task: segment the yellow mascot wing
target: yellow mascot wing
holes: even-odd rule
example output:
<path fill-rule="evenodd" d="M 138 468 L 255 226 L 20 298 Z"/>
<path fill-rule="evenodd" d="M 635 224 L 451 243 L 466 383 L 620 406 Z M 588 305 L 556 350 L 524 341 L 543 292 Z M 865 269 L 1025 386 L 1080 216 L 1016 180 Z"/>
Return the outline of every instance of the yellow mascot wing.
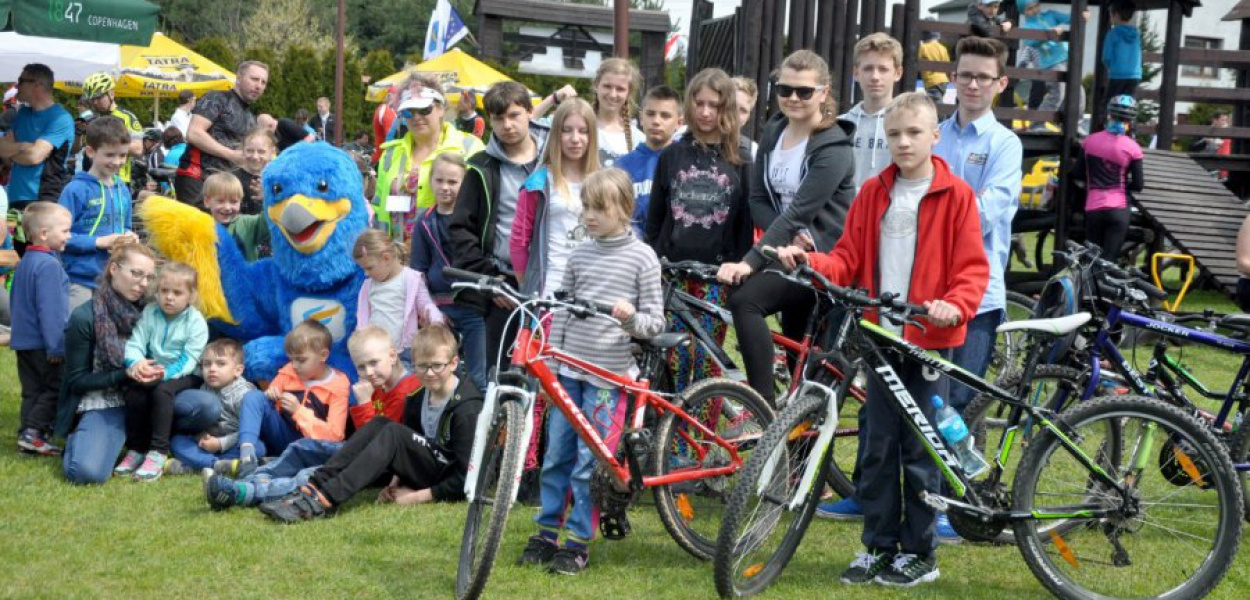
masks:
<path fill-rule="evenodd" d="M 198 271 L 198 290 L 204 316 L 209 319 L 216 319 L 235 324 L 222 288 L 217 252 L 218 234 L 216 224 L 211 216 L 193 207 L 172 199 L 160 196 L 150 196 L 138 207 L 137 214 L 144 223 L 151 244 L 159 253 L 172 260 L 186 263 Z"/>

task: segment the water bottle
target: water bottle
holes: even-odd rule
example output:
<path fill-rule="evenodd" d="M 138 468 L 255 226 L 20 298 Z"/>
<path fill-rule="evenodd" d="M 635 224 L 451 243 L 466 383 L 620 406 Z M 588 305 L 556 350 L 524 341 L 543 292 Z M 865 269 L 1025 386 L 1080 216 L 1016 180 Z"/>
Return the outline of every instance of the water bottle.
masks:
<path fill-rule="evenodd" d="M 966 476 L 974 477 L 988 469 L 989 465 L 974 447 L 974 440 L 960 414 L 945 403 L 939 395 L 933 395 L 932 399 L 936 424 L 939 431 L 957 458 Z"/>

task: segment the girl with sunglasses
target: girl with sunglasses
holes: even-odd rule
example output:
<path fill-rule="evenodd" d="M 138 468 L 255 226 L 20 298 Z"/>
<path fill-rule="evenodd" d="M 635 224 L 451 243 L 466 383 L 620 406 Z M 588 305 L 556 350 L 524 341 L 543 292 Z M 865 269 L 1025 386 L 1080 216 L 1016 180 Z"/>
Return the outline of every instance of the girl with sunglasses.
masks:
<path fill-rule="evenodd" d="M 809 290 L 764 270 L 771 265 L 760 250 L 764 247 L 799 246 L 809 251 L 828 252 L 841 235 L 844 220 L 855 194 L 853 144 L 854 124 L 837 120 L 837 107 L 830 89 L 831 75 L 826 61 L 813 52 L 801 49 L 783 60 L 775 86 L 781 111 L 766 123 L 756 157 L 749 200 L 754 225 L 765 232 L 741 262 L 723 263 L 717 277 L 722 283 L 739 286 L 730 293 L 729 301 L 750 386 L 771 402 L 774 397 L 773 366 L 774 352 L 766 317 L 780 312 L 783 334 L 794 339 L 801 335 L 815 300 Z"/>

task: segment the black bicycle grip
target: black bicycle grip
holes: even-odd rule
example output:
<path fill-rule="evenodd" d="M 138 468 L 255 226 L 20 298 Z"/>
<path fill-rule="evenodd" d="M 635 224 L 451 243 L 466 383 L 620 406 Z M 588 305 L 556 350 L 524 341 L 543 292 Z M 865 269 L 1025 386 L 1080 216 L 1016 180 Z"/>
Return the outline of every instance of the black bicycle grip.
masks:
<path fill-rule="evenodd" d="M 444 267 L 442 271 L 444 275 L 454 279 L 465 281 L 477 281 L 490 276 L 479 273 L 469 271 L 452 267 Z"/>
<path fill-rule="evenodd" d="M 1165 300 L 1169 296 L 1167 292 L 1146 281 L 1140 280 L 1135 280 L 1134 286 L 1152 299 L 1157 300 Z"/>

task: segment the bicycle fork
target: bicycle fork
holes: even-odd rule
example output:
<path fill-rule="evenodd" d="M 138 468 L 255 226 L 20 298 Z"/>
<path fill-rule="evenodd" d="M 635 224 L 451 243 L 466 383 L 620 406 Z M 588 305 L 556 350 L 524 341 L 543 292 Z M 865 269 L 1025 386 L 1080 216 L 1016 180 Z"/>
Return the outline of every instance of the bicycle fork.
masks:
<path fill-rule="evenodd" d="M 531 416 L 536 396 L 535 392 L 513 385 L 491 384 L 486 392 L 482 409 L 477 419 L 471 456 L 467 468 L 464 491 L 468 502 L 473 502 L 476 498 L 476 489 L 478 480 L 477 471 L 482 466 L 490 430 L 503 397 L 505 401 L 520 401 L 522 406 L 523 424 L 520 453 L 524 455 L 530 441 L 534 425 Z M 501 479 L 505 476 L 520 479 L 524 466 L 524 461 L 518 461 L 515 473 L 500 474 Z M 507 499 L 508 504 L 514 503 L 520 486 L 513 486 L 512 497 Z"/>
<path fill-rule="evenodd" d="M 825 407 L 825 418 L 819 427 L 815 444 L 810 451 L 814 456 L 806 464 L 798 486 L 794 494 L 786 503 L 787 510 L 794 510 L 801 506 L 820 475 L 820 467 L 835 435 L 838 423 L 837 392 L 829 386 L 813 381 L 804 381 L 793 397 L 800 398 L 809 393 L 823 398 Z M 781 457 L 783 446 L 778 446 L 771 454 L 763 469 L 757 484 L 757 494 L 764 495 L 764 489 L 772 479 Z"/>

